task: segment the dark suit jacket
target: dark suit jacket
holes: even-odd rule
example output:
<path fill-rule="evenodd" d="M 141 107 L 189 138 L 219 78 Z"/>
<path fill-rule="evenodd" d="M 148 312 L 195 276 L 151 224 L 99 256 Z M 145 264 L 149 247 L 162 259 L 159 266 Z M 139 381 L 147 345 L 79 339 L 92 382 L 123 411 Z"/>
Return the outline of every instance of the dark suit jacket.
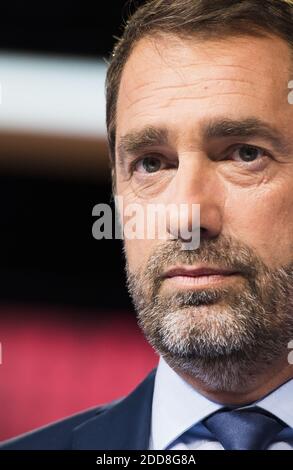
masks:
<path fill-rule="evenodd" d="M 154 369 L 132 393 L 124 398 L 97 408 L 88 410 L 5 442 L 0 445 L 0 450 L 147 450 L 149 445 L 152 401 L 156 368 Z"/>

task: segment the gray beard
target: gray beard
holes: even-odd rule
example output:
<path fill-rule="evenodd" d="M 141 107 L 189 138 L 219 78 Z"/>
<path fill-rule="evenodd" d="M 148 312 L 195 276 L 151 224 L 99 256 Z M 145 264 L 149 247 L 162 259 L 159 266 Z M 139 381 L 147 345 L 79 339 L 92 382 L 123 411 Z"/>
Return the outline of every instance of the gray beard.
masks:
<path fill-rule="evenodd" d="M 176 252 L 178 245 L 166 245 L 151 257 L 145 271 L 131 273 L 128 265 L 126 266 L 129 291 L 137 313 L 138 323 L 150 343 L 158 354 L 162 355 L 172 368 L 200 381 L 212 390 L 235 392 L 246 386 L 248 380 L 252 383 L 254 379 L 276 365 L 286 354 L 289 341 L 293 339 L 293 263 L 274 271 L 270 270 L 246 247 L 235 246 L 235 241 L 231 246 L 231 240 L 225 240 L 216 245 L 211 242 L 204 242 L 197 252 Z M 217 264 L 223 267 L 233 266 L 231 255 L 233 245 L 237 254 L 234 261 L 234 267 L 242 267 L 245 280 L 241 287 L 193 289 L 173 293 L 168 295 L 160 292 L 161 284 L 158 275 L 161 266 L 179 259 L 187 264 L 194 264 L 199 260 Z M 224 263 L 218 262 L 229 244 L 230 260 L 226 255 Z"/>

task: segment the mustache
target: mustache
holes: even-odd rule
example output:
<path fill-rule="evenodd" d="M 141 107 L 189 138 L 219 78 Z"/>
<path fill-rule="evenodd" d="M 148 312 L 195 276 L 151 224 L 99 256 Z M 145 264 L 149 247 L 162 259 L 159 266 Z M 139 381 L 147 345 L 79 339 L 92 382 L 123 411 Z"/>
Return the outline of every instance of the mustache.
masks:
<path fill-rule="evenodd" d="M 250 280 L 255 278 L 259 272 L 266 273 L 269 269 L 261 259 L 260 259 L 252 248 L 229 237 L 223 237 L 215 239 L 203 239 L 200 244 L 199 248 L 195 250 L 182 250 L 182 242 L 179 240 L 172 240 L 158 246 L 149 258 L 144 275 L 153 280 L 158 281 L 165 270 L 174 265 L 183 265 L 192 266 L 198 264 L 206 264 L 210 266 L 216 266 L 219 268 L 237 271 Z"/>

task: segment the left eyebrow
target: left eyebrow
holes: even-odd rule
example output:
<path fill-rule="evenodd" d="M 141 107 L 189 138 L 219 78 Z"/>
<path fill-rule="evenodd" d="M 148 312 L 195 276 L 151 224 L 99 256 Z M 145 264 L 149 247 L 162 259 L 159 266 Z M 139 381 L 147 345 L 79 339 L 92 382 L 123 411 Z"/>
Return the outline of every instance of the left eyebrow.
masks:
<path fill-rule="evenodd" d="M 290 143 L 285 138 L 281 132 L 267 123 L 257 118 L 247 118 L 242 120 L 218 119 L 209 122 L 203 125 L 202 132 L 203 139 L 208 141 L 209 140 L 231 137 L 246 138 L 261 138 L 270 143 L 275 150 L 287 155 L 292 151 Z"/>

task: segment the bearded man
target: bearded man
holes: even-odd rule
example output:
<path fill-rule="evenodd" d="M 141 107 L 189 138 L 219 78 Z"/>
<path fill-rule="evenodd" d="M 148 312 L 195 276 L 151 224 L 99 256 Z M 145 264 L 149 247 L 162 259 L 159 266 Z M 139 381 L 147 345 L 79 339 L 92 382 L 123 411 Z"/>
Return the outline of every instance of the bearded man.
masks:
<path fill-rule="evenodd" d="M 180 230 L 175 232 L 171 214 L 165 227 L 166 239 L 124 239 L 124 246 L 129 291 L 134 303 L 140 327 L 160 357 L 159 365 L 130 395 L 114 403 L 85 412 L 4 444 L 2 448 L 17 449 L 293 449 L 293 367 L 290 363 L 288 345 L 293 338 L 293 108 L 288 99 L 293 72 L 293 6 L 291 1 L 277 0 L 231 0 L 149 0 L 139 7 L 129 20 L 112 56 L 107 75 L 107 125 L 115 195 L 122 197 L 125 205 L 135 203 L 144 208 L 151 204 L 187 204 L 190 209 L 179 221 Z M 183 229 L 193 226 L 191 206 L 200 205 L 200 243 L 197 249 L 184 249 Z"/>

